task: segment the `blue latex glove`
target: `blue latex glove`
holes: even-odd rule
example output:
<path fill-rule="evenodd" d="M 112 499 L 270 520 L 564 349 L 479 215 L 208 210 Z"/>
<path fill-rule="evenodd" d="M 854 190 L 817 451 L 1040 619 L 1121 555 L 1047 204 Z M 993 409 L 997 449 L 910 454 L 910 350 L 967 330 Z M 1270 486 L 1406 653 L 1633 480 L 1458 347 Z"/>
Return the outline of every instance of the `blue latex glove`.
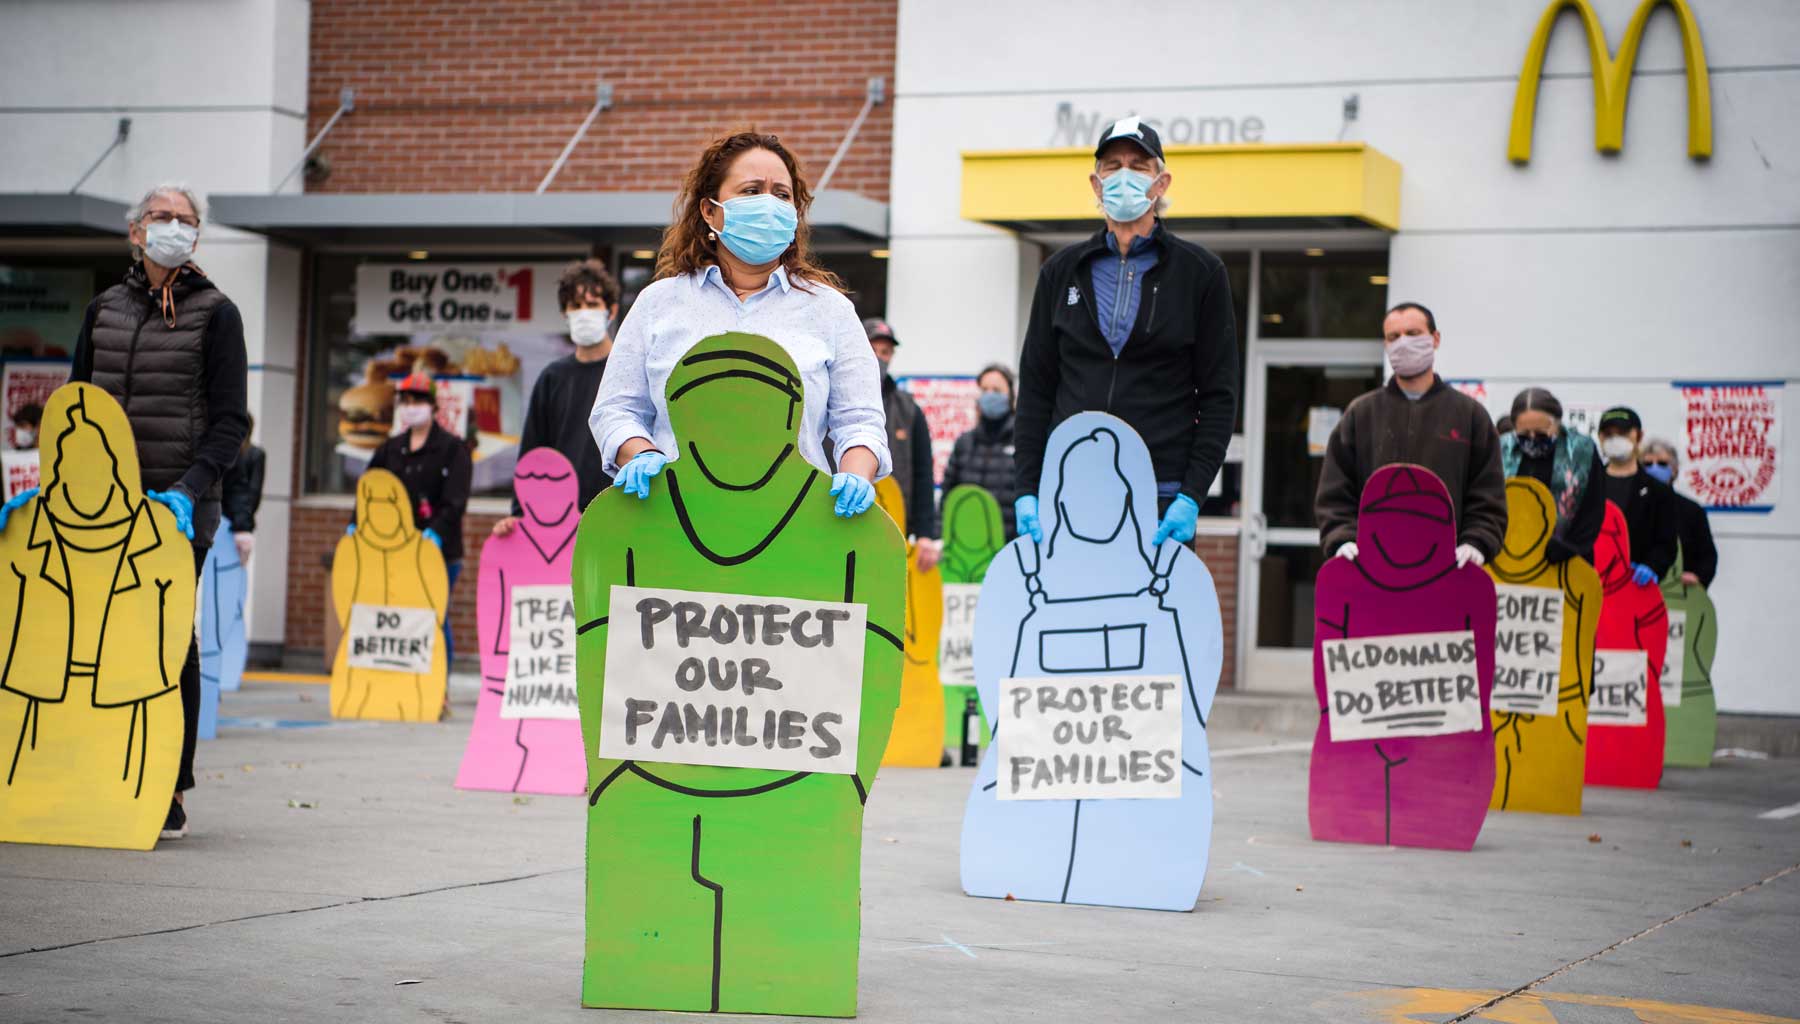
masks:
<path fill-rule="evenodd" d="M 837 497 L 835 515 L 846 518 L 858 516 L 867 511 L 874 503 L 875 489 L 873 484 L 858 474 L 845 472 L 839 472 L 832 477 L 832 486 L 829 493 Z"/>
<path fill-rule="evenodd" d="M 1633 563 L 1633 582 L 1640 587 L 1650 586 L 1657 581 L 1656 575 L 1649 566 L 1639 563 Z"/>
<path fill-rule="evenodd" d="M 177 527 L 189 541 L 195 538 L 192 522 L 193 500 L 180 491 L 170 491 L 145 491 L 145 497 L 165 505 L 174 515 Z"/>
<path fill-rule="evenodd" d="M 344 536 L 354 536 L 356 529 L 355 523 L 350 523 L 345 528 Z"/>
<path fill-rule="evenodd" d="M 614 483 L 626 493 L 633 495 L 641 500 L 649 498 L 651 479 L 661 472 L 669 460 L 665 455 L 656 451 L 643 451 L 627 462 L 622 468 Z"/>
<path fill-rule="evenodd" d="M 422 532 L 423 536 L 441 550 L 443 546 L 442 538 L 431 528 L 425 528 Z"/>
<path fill-rule="evenodd" d="M 1172 539 L 1184 544 L 1191 543 L 1195 537 L 1199 510 L 1198 504 L 1185 494 L 1177 494 L 1158 526 L 1153 539 L 1153 546 L 1159 546 L 1166 540 Z"/>
<path fill-rule="evenodd" d="M 0 505 L 0 531 L 4 530 L 7 521 L 13 511 L 22 506 L 39 492 L 38 488 L 34 487 L 20 492 L 12 498 L 5 501 L 4 505 Z"/>
<path fill-rule="evenodd" d="M 1035 543 L 1043 543 L 1043 537 L 1039 513 L 1039 499 L 1034 495 L 1022 495 L 1015 500 L 1015 515 L 1017 531 L 1020 535 L 1029 536 Z"/>

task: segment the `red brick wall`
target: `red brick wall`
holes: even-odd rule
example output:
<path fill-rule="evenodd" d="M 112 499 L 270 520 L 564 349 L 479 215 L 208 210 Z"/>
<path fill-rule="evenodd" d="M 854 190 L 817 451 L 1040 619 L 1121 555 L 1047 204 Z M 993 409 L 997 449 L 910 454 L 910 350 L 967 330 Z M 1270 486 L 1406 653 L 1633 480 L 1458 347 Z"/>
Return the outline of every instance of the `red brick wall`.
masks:
<path fill-rule="evenodd" d="M 1195 549 L 1212 575 L 1220 603 L 1224 637 L 1224 653 L 1219 685 L 1220 690 L 1235 688 L 1236 639 L 1238 599 L 1238 537 L 1201 536 L 1196 538 Z"/>
<path fill-rule="evenodd" d="M 319 151 L 332 165 L 328 179 L 307 184 L 309 192 L 533 191 L 594 102 L 596 83 L 603 79 L 614 86 L 613 107 L 601 114 L 552 187 L 558 190 L 673 190 L 705 142 L 729 129 L 751 124 L 780 135 L 816 182 L 862 102 L 869 77 L 885 77 L 889 100 L 873 110 L 832 185 L 887 200 L 897 0 L 820 0 L 734 5 L 677 0 L 518 0 L 492 4 L 449 4 L 436 0 L 314 0 L 311 6 L 309 138 L 336 108 L 341 87 L 356 88 L 356 110 L 341 121 Z"/>

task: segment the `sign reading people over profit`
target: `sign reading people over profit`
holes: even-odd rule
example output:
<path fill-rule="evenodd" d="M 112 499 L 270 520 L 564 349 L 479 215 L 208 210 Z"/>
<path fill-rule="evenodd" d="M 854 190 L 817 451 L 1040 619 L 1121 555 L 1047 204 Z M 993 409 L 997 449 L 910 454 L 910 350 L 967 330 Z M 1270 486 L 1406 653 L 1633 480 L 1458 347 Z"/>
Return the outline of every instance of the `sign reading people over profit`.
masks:
<path fill-rule="evenodd" d="M 510 648 L 503 697 L 499 715 L 503 719 L 580 719 L 576 685 L 575 624 L 571 585 L 515 585 L 511 590 Z"/>
<path fill-rule="evenodd" d="M 1481 730 L 1486 727 L 1481 705 L 1474 633 L 1467 630 L 1325 641 L 1323 647 L 1331 741 L 1417 736 L 1434 736 Z"/>
<path fill-rule="evenodd" d="M 1555 715 L 1558 701 L 1562 653 L 1564 594 L 1558 589 L 1502 584 L 1496 584 L 1497 610 L 1495 683 L 1491 700 L 1493 711 L 1540 715 Z"/>
<path fill-rule="evenodd" d="M 1782 443 L 1781 399 L 1784 389 L 1783 382 L 1675 382 L 1685 405 L 1682 480 L 1700 503 L 1710 508 L 1768 512 L 1780 497 L 1779 453 Z"/>
<path fill-rule="evenodd" d="M 1665 709 L 1678 707 L 1681 703 L 1685 664 L 1687 611 L 1670 607 L 1668 614 L 1668 646 L 1659 681 Z"/>
<path fill-rule="evenodd" d="M 357 603 L 352 606 L 347 632 L 348 653 L 347 662 L 349 667 L 413 673 L 431 672 L 433 647 L 438 633 L 438 625 L 433 611 L 428 608 L 382 606 Z"/>
<path fill-rule="evenodd" d="M 614 585 L 611 590 L 604 698 L 598 751 L 601 758 L 843 774 L 856 772 L 867 605 Z"/>
<path fill-rule="evenodd" d="M 1000 684 L 999 706 L 1001 727 L 997 729 L 999 800 L 1142 798 L 1176 799 L 1181 796 L 1182 688 L 1179 676 L 1064 676 L 1003 679 Z"/>
<path fill-rule="evenodd" d="M 1647 684 L 1647 653 L 1641 649 L 1598 649 L 1595 654 L 1594 691 L 1590 700 L 1588 714 L 1590 724 L 1621 726 L 1643 726 L 1648 719 Z"/>
<path fill-rule="evenodd" d="M 974 670 L 974 631 L 981 584 L 977 583 L 944 583 L 943 588 L 943 614 L 939 650 L 939 678 L 943 686 L 973 685 L 975 681 Z"/>

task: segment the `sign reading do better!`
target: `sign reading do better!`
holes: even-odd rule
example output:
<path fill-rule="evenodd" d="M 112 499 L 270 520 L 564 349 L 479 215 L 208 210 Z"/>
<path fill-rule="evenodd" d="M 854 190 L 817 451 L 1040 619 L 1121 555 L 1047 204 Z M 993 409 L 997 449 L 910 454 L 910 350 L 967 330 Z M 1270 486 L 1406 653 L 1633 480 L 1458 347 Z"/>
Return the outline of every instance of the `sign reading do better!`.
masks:
<path fill-rule="evenodd" d="M 359 603 L 352 606 L 347 629 L 348 640 L 347 663 L 349 667 L 415 673 L 430 673 L 438 625 L 433 610 L 429 608 L 380 606 Z"/>
<path fill-rule="evenodd" d="M 1460 631 L 1373 637 L 1327 641 L 1322 644 L 1327 690 L 1330 740 L 1337 741 L 1444 735 L 1485 729 L 1481 706 L 1475 638 L 1472 631 Z"/>
<path fill-rule="evenodd" d="M 843 774 L 856 772 L 867 607 L 860 604 L 620 586 L 611 587 L 599 757 L 644 761 Z"/>
<path fill-rule="evenodd" d="M 1180 679 L 1174 676 L 1067 677 L 1008 678 L 1000 681 L 1000 721 L 997 731 L 999 800 L 1142 798 L 1178 799 L 1181 795 L 1182 700 Z"/>

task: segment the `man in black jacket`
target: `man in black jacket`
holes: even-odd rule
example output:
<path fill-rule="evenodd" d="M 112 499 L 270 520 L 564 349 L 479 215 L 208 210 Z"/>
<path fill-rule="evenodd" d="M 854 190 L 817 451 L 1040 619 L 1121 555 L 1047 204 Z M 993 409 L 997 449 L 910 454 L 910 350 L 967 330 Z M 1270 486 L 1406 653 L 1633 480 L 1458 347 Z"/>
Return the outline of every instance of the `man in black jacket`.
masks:
<path fill-rule="evenodd" d="M 1673 490 L 1645 471 L 1638 461 L 1638 445 L 1642 438 L 1641 420 L 1633 409 L 1621 406 L 1604 411 L 1597 425 L 1601 455 L 1606 464 L 1605 489 L 1607 500 L 1618 507 L 1627 521 L 1633 567 L 1633 582 L 1640 586 L 1657 586 L 1675 562 L 1679 540 L 1679 514 Z"/>
<path fill-rule="evenodd" d="M 908 534 L 916 541 L 919 572 L 929 572 L 936 565 L 941 553 L 940 532 L 935 497 L 935 478 L 932 442 L 927 418 L 909 392 L 899 387 L 888 370 L 899 344 L 891 325 L 881 318 L 866 318 L 863 326 L 882 370 L 881 385 L 892 466 L 892 477 L 900 488 L 905 504 Z"/>
<path fill-rule="evenodd" d="M 1224 459 L 1234 420 L 1238 374 L 1234 317 L 1226 270 L 1214 253 L 1169 233 L 1157 216 L 1171 181 L 1157 131 L 1134 117 L 1108 125 L 1098 144 L 1090 184 L 1104 212 L 1105 226 L 1089 239 L 1059 250 L 1040 270 L 1021 355 L 1015 434 L 1018 531 L 1042 541 L 1036 496 L 1049 434 L 1062 420 L 1082 411 L 1105 411 L 1121 418 L 1144 439 L 1153 460 L 1162 517 L 1154 540 L 1192 541 L 1199 507 Z"/>
<path fill-rule="evenodd" d="M 222 483 L 222 513 L 231 525 L 234 543 L 241 563 L 247 565 L 254 546 L 255 517 L 262 499 L 266 466 L 266 454 L 260 446 L 252 444 L 247 432 L 236 461 L 226 473 Z M 249 416 L 249 431 L 254 431 L 254 416 Z"/>
<path fill-rule="evenodd" d="M 1683 568 L 1682 582 L 1709 589 L 1716 575 L 1718 555 L 1705 508 L 1677 490 L 1674 495 L 1678 514 L 1678 534 Z M 1674 480 L 1679 479 L 1679 457 L 1674 443 L 1656 437 L 1642 443 L 1639 461 L 1645 472 L 1673 489 Z"/>

